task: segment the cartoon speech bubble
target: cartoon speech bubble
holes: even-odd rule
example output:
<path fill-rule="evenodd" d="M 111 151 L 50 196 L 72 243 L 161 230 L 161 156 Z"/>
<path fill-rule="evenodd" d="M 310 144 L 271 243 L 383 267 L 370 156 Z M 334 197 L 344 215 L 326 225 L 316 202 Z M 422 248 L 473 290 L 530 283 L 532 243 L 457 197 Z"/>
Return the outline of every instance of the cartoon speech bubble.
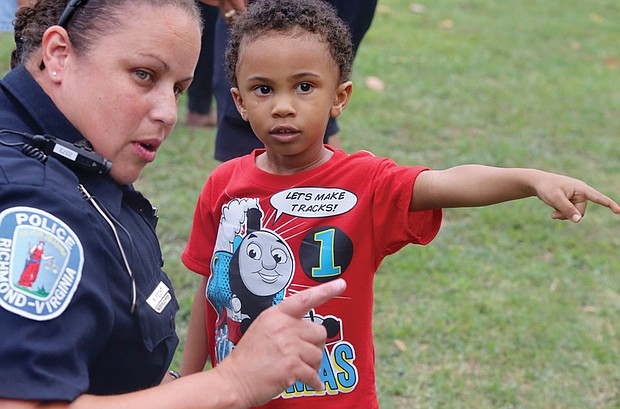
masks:
<path fill-rule="evenodd" d="M 351 192 L 343 189 L 335 188 L 303 187 L 298 188 L 293 188 L 282 191 L 272 196 L 270 200 L 271 205 L 277 210 L 275 221 L 277 221 L 282 214 L 306 218 L 318 218 L 339 215 L 347 212 L 353 208 L 357 203 L 357 196 Z"/>

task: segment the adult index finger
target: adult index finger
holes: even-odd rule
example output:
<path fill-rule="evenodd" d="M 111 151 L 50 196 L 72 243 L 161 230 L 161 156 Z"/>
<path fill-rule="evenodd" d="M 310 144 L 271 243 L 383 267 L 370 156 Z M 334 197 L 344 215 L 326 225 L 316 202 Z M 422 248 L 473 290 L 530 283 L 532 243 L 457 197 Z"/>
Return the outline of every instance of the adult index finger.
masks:
<path fill-rule="evenodd" d="M 343 292 L 346 287 L 346 282 L 342 279 L 337 279 L 300 292 L 286 298 L 275 307 L 286 314 L 296 318 L 302 318 L 311 309 L 322 304 Z"/>

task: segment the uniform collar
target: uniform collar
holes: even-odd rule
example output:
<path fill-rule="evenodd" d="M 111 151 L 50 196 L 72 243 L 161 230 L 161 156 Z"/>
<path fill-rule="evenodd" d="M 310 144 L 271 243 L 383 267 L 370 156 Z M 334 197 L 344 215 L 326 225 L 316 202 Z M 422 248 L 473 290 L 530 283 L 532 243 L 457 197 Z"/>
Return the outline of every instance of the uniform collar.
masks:
<path fill-rule="evenodd" d="M 22 118 L 32 129 L 36 129 L 39 134 L 47 134 L 71 142 L 75 142 L 84 139 L 80 133 L 56 106 L 50 98 L 23 65 L 19 65 L 7 74 L 1 81 L 1 85 L 7 93 L 11 95 L 24 110 L 27 115 Z"/>
<path fill-rule="evenodd" d="M 112 179 L 108 177 L 102 177 L 99 175 L 81 175 L 80 181 L 92 196 L 102 203 L 106 209 L 116 218 L 120 218 L 122 204 L 124 203 L 135 209 L 154 224 L 156 223 L 156 212 L 149 200 L 144 197 L 141 193 L 137 191 L 133 185 L 119 185 Z"/>

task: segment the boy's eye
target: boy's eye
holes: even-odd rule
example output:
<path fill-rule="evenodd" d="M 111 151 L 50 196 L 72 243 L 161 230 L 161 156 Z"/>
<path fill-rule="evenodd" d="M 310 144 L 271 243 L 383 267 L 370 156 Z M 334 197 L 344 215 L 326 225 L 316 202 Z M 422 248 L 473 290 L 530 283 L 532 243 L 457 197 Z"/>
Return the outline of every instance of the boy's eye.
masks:
<path fill-rule="evenodd" d="M 298 85 L 298 90 L 301 92 L 305 93 L 309 92 L 312 88 L 312 85 L 308 83 L 302 83 Z"/>
<path fill-rule="evenodd" d="M 256 88 L 256 92 L 260 95 L 266 95 L 270 93 L 271 92 L 271 88 L 267 86 L 260 86 Z"/>

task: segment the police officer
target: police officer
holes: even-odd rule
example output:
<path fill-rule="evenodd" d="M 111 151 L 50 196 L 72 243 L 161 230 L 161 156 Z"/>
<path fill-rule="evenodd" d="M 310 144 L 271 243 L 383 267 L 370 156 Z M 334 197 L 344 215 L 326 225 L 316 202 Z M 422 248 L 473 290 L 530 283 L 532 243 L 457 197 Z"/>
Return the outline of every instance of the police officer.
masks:
<path fill-rule="evenodd" d="M 345 283 L 341 281 L 292 298 L 265 313 L 226 362 L 214 370 L 159 385 L 165 378 L 178 341 L 173 322 L 178 306 L 171 283 L 162 269 L 162 256 L 155 230 L 157 216 L 150 203 L 132 185 L 171 131 L 176 121 L 178 95 L 190 85 L 200 46 L 200 18 L 193 0 L 70 0 L 41 0 L 18 11 L 15 27 L 17 43 L 12 58 L 12 69 L 0 83 L 0 335 L 0 408 L 31 408 L 42 402 L 83 407 L 118 407 L 118 401 L 129 407 L 170 408 L 248 407 L 268 401 L 297 379 L 321 387 L 317 374 L 325 333 L 322 328 L 299 320 L 310 308 L 341 292 Z"/>

